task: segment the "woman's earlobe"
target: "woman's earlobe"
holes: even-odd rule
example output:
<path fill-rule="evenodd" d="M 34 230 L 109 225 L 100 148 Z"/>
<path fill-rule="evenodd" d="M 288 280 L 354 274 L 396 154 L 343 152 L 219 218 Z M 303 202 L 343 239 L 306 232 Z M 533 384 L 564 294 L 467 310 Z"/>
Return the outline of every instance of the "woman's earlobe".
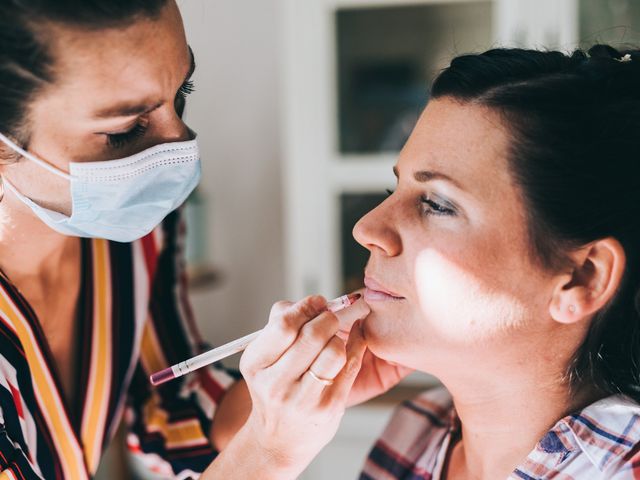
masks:
<path fill-rule="evenodd" d="M 625 268 L 626 256 L 623 248 L 619 241 L 613 238 L 605 238 L 592 243 L 572 255 L 575 266 L 570 274 L 562 274 L 558 279 L 549 308 L 549 313 L 554 320 L 561 323 L 573 323 L 592 316 L 607 305 L 614 297 L 621 283 Z"/>
<path fill-rule="evenodd" d="M 549 312 L 551 316 L 556 322 L 566 324 L 575 323 L 584 318 L 584 313 L 581 306 L 583 302 L 580 297 L 585 291 L 578 289 L 573 286 L 570 291 L 563 287 L 559 287 L 554 294 L 549 307 Z"/>

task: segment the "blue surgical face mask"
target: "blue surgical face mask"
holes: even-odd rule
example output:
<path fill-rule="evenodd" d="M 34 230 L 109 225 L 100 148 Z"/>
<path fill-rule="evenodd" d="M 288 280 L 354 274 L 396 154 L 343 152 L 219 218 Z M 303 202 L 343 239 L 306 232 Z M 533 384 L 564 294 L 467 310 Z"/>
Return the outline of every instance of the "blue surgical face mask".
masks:
<path fill-rule="evenodd" d="M 171 212 L 183 203 L 199 182 L 201 171 L 199 149 L 195 139 L 189 141 L 160 144 L 129 157 L 122 159 L 94 162 L 70 162 L 68 175 L 19 147 L 1 133 L 0 140 L 21 155 L 50 172 L 70 181 L 72 212 L 70 216 L 44 208 L 22 194 L 5 178 L 3 183 L 18 199 L 32 210 L 45 224 L 62 234 L 81 237 L 102 238 L 122 242 L 129 242 L 145 236 Z"/>

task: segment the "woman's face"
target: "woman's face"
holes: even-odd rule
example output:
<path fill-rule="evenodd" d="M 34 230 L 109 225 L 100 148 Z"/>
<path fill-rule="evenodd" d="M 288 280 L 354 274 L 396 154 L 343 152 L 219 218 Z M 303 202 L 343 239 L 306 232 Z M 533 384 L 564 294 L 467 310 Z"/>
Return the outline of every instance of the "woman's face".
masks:
<path fill-rule="evenodd" d="M 356 240 L 371 251 L 366 270 L 366 298 L 372 312 L 363 326 L 369 347 L 376 355 L 391 361 L 438 374 L 443 368 L 452 369 L 457 362 L 480 361 L 489 353 L 495 355 L 513 348 L 536 349 L 554 326 L 548 308 L 553 286 L 553 275 L 534 262 L 528 240 L 525 207 L 508 169 L 507 156 L 510 139 L 499 115 L 485 107 L 459 103 L 447 97 L 430 101 L 401 153 L 395 170 L 398 178 L 397 188 L 384 202 L 360 220 L 353 231 Z"/>
<path fill-rule="evenodd" d="M 46 24 L 42 33 L 52 53 L 55 80 L 38 94 L 25 113 L 29 138 L 28 150 L 62 170 L 67 172 L 69 162 L 98 161 L 126 157 L 159 143 L 189 139 L 189 131 L 176 112 L 184 106 L 184 96 L 189 90 L 188 80 L 193 70 L 194 62 L 186 42 L 181 18 L 175 2 L 169 0 L 158 18 L 141 17 L 131 24 L 108 29 L 89 30 L 65 25 Z M 68 182 L 38 167 L 28 160 L 23 159 L 14 164 L 2 167 L 2 171 L 22 193 L 44 206 L 69 214 L 71 205 Z"/>

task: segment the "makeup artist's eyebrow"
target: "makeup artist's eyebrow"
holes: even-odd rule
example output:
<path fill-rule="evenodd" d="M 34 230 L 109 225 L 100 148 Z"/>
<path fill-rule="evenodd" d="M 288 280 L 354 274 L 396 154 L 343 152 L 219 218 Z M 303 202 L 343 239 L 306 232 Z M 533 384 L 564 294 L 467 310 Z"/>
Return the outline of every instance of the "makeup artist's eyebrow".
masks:
<path fill-rule="evenodd" d="M 428 171 L 418 171 L 414 172 L 413 176 L 416 181 L 422 183 L 434 180 L 440 180 L 447 181 L 463 191 L 465 189 L 455 180 L 447 175 L 440 172 L 434 171 Z M 399 173 L 397 167 L 393 166 L 393 171 L 394 175 L 399 179 Z"/>
<path fill-rule="evenodd" d="M 123 102 L 123 103 L 115 105 L 99 111 L 94 116 L 99 119 L 117 117 L 125 117 L 136 116 L 149 113 L 161 106 L 163 102 L 147 103 L 137 103 L 133 104 L 129 102 Z M 183 83 L 189 80 L 195 71 L 196 65 L 193 51 L 189 45 L 190 66 L 186 76 L 185 77 Z"/>

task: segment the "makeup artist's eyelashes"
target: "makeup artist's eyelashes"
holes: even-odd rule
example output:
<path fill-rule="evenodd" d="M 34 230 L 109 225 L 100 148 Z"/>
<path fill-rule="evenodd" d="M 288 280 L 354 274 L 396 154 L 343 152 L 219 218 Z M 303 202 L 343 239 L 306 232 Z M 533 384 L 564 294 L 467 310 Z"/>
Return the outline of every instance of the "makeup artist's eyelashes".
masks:
<path fill-rule="evenodd" d="M 140 117 L 135 125 L 129 130 L 125 132 L 114 134 L 106 134 L 107 143 L 110 148 L 119 149 L 124 147 L 134 142 L 138 139 L 144 136 L 148 129 L 149 123 L 144 117 Z M 180 87 L 176 94 L 175 103 L 177 108 L 176 110 L 181 115 L 184 108 L 186 97 L 195 91 L 194 81 L 190 80 L 186 80 Z"/>
<path fill-rule="evenodd" d="M 195 91 L 195 86 L 193 80 L 186 80 L 181 86 L 177 92 L 177 96 L 182 97 L 183 99 Z"/>
<path fill-rule="evenodd" d="M 122 133 L 114 134 L 107 134 L 107 142 L 110 147 L 116 149 L 122 148 L 128 144 L 131 143 L 137 139 L 143 137 L 146 132 L 148 128 L 148 122 L 146 123 L 137 123 L 128 131 Z"/>

